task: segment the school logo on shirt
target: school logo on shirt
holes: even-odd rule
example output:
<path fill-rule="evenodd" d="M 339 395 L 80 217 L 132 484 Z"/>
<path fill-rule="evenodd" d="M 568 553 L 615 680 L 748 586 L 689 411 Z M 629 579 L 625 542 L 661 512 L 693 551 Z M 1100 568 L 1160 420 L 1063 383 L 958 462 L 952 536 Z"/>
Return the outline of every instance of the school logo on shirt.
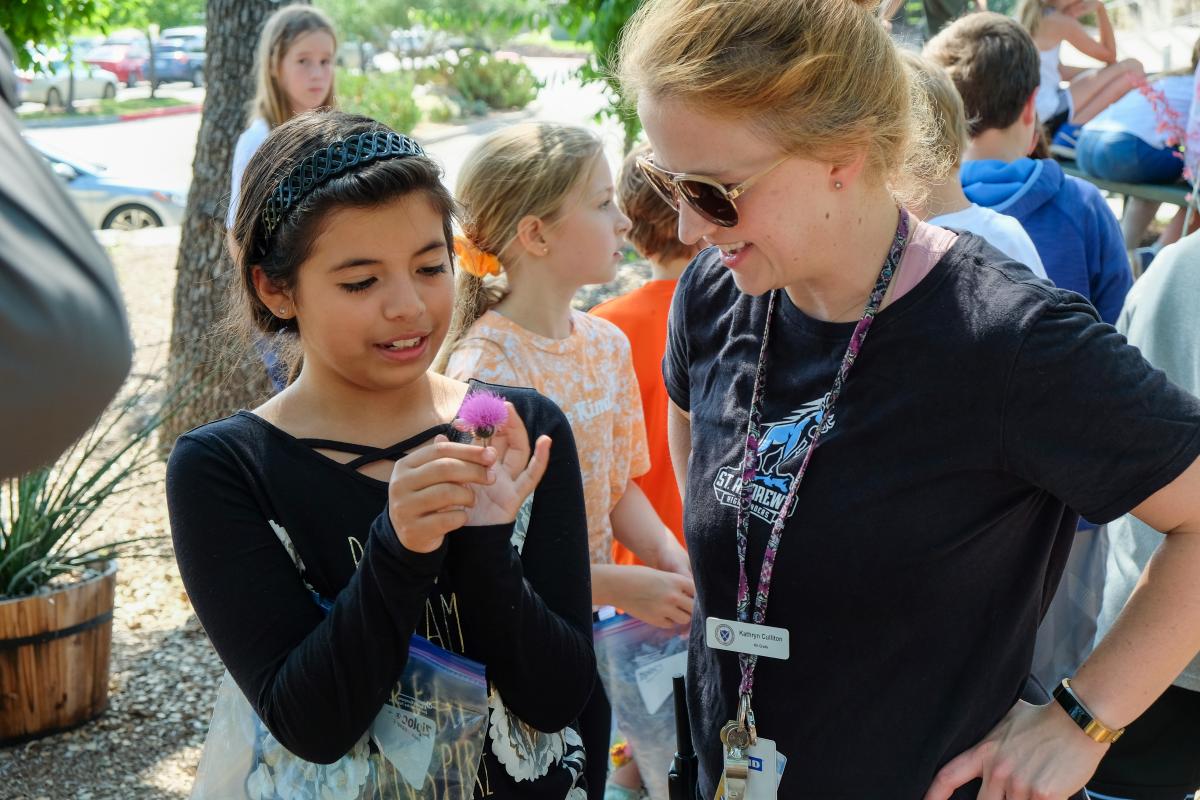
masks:
<path fill-rule="evenodd" d="M 770 525 L 775 522 L 794 478 L 794 474 L 818 430 L 824 435 L 835 425 L 835 415 L 824 416 L 822 412 L 824 398 L 804 404 L 779 421 L 764 423 L 758 451 L 759 465 L 752 489 L 750 512 Z M 722 504 L 737 509 L 741 492 L 740 464 L 721 468 L 717 474 L 713 486 L 717 500 Z M 794 513 L 797 504 L 794 502 L 790 513 Z"/>

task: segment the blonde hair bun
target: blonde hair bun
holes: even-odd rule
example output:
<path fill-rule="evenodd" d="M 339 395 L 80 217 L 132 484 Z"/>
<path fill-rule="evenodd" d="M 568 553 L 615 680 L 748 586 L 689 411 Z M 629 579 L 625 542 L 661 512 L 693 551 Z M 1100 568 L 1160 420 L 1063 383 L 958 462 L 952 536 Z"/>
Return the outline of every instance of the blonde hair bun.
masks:
<path fill-rule="evenodd" d="M 914 159 L 924 162 L 931 126 L 928 106 L 914 90 L 892 40 L 871 11 L 879 2 L 872 0 L 646 0 L 627 25 L 620 44 L 618 76 L 627 95 L 666 98 L 712 117 L 744 121 L 786 153 L 829 164 L 849 164 L 865 152 L 868 174 L 888 184 L 903 199 L 918 187 L 904 184 Z"/>

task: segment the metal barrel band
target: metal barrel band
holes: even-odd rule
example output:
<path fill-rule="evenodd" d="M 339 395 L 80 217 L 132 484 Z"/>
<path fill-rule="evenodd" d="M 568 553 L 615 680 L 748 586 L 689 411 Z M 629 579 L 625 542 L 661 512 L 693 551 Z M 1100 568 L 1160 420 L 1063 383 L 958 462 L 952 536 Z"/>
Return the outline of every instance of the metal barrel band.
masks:
<path fill-rule="evenodd" d="M 86 621 L 67 628 L 30 636 L 4 639 L 0 639 L 0 651 L 12 650 L 27 646 L 47 643 L 58 639 L 70 637 L 98 627 L 112 620 L 114 612 L 108 611 Z"/>

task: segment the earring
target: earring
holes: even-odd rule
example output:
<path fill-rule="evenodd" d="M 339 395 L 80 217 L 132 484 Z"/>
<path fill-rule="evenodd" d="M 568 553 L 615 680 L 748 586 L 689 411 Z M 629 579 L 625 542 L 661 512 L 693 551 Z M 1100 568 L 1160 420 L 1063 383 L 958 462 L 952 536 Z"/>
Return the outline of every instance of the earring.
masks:
<path fill-rule="evenodd" d="M 549 252 L 549 248 L 547 248 L 549 247 L 543 248 L 542 254 L 543 256 L 547 256 Z"/>
<path fill-rule="evenodd" d="M 284 307 L 280 307 L 279 310 L 279 316 L 284 316 L 287 314 L 287 310 L 286 306 Z"/>
<path fill-rule="evenodd" d="M 843 183 L 839 180 L 835 180 L 834 185 L 835 190 L 839 190 L 843 188 Z"/>

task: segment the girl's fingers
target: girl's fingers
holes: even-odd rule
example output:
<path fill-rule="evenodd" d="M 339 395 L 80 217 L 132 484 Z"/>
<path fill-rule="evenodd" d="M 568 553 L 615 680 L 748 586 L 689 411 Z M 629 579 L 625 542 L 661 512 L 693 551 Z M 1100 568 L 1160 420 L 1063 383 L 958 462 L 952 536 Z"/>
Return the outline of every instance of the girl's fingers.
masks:
<path fill-rule="evenodd" d="M 449 458 L 489 466 L 496 462 L 496 454 L 493 448 L 486 448 L 480 445 L 452 442 L 442 435 L 438 435 L 431 445 L 417 449 L 396 462 L 396 470 L 417 468 L 437 459 Z"/>
<path fill-rule="evenodd" d="M 541 435 L 536 442 L 533 454 L 524 470 L 520 474 L 515 482 L 517 493 L 523 499 L 536 488 L 546 471 L 548 464 L 552 441 L 548 435 Z"/>
<path fill-rule="evenodd" d="M 394 508 L 409 517 L 418 518 L 453 508 L 470 508 L 475 506 L 475 492 L 468 486 L 457 483 L 439 483 L 411 492 L 407 492 L 403 499 L 393 504 Z"/>

